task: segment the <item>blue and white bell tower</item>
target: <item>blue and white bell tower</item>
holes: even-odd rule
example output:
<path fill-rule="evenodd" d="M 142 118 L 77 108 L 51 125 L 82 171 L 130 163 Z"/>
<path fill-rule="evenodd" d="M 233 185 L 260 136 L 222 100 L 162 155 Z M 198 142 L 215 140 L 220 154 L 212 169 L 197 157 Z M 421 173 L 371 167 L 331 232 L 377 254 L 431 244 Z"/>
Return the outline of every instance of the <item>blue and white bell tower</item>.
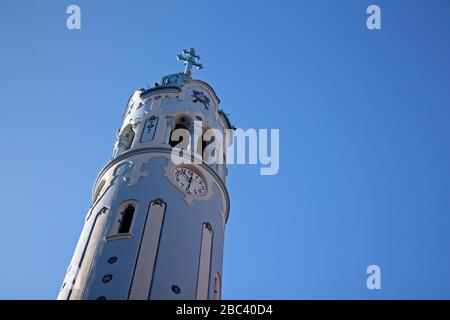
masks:
<path fill-rule="evenodd" d="M 224 139 L 223 144 L 207 157 L 200 157 L 205 149 L 204 135 L 207 129 L 214 129 L 226 136 L 225 132 L 232 127 L 227 116 L 219 107 L 219 99 L 211 86 L 204 82 L 192 78 L 192 67 L 202 68 L 195 50 L 190 48 L 176 57 L 186 65 L 185 71 L 165 76 L 153 88 L 136 90 L 127 103 L 122 126 L 118 132 L 112 159 L 101 171 L 94 184 L 92 203 L 85 220 L 85 224 L 58 297 L 64 300 L 93 299 L 220 299 L 222 275 L 224 234 L 230 206 L 229 198 L 225 183 L 227 172 L 225 157 L 226 146 L 231 143 L 229 137 Z M 181 157 L 197 160 L 192 163 L 177 163 L 172 160 L 173 151 L 178 149 L 180 141 L 184 143 L 185 151 Z M 180 138 L 179 131 L 189 133 L 189 137 Z"/>

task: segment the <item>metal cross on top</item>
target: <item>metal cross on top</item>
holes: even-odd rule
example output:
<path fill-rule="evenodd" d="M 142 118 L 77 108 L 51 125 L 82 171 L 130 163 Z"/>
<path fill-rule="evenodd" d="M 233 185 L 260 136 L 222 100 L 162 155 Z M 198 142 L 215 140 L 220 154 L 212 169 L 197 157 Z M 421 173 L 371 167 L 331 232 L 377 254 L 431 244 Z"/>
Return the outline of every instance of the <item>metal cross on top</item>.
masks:
<path fill-rule="evenodd" d="M 192 72 L 192 67 L 196 67 L 197 69 L 201 69 L 203 68 L 202 64 L 201 64 L 196 61 L 199 60 L 200 56 L 196 54 L 196 52 L 194 48 L 189 49 L 191 50 L 184 49 L 181 54 L 177 55 L 177 60 L 179 61 L 183 61 L 185 65 L 185 69 L 184 74 L 188 76 L 191 76 Z"/>

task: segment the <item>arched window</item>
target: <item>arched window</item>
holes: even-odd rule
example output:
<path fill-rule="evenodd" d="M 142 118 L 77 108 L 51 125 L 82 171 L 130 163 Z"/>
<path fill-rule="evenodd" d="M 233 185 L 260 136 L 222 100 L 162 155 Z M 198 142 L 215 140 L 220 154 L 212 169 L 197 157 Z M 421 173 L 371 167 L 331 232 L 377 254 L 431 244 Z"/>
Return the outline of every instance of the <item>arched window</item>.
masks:
<path fill-rule="evenodd" d="M 209 128 L 204 131 L 202 139 L 203 139 L 202 144 L 202 153 L 201 153 L 204 162 L 210 165 L 220 163 L 222 159 L 220 154 L 223 154 L 223 144 L 221 140 L 223 139 L 222 132 L 217 129 Z"/>
<path fill-rule="evenodd" d="M 131 124 L 127 126 L 126 126 L 119 135 L 118 140 L 117 151 L 116 155 L 119 155 L 130 149 L 131 146 L 133 142 L 135 135 L 135 133 L 133 129 Z"/>
<path fill-rule="evenodd" d="M 169 143 L 171 147 L 178 146 L 185 150 L 190 150 L 190 135 L 192 131 L 192 121 L 186 116 L 179 116 L 176 120 L 175 125 L 170 135 Z"/>
<path fill-rule="evenodd" d="M 94 204 L 98 199 L 99 197 L 102 193 L 102 191 L 106 183 L 106 181 L 104 178 L 99 184 L 96 190 L 94 195 L 93 202 Z"/>
<path fill-rule="evenodd" d="M 204 161 L 208 164 L 212 164 L 214 161 L 217 149 L 213 148 L 210 152 L 210 148 L 207 149 L 208 146 L 215 142 L 215 136 L 208 137 L 208 135 L 204 133 L 203 136 L 202 147 L 202 151 L 201 155 L 202 155 Z"/>
<path fill-rule="evenodd" d="M 208 128 L 201 128 L 201 130 L 202 134 L 198 138 L 197 144 L 196 153 L 200 155 L 204 161 L 204 152 L 207 142 L 205 142 L 205 133 L 207 132 Z"/>
<path fill-rule="evenodd" d="M 135 211 L 135 207 L 131 204 L 130 204 L 121 212 L 121 216 L 119 222 L 118 234 L 129 233 L 130 231 Z"/>

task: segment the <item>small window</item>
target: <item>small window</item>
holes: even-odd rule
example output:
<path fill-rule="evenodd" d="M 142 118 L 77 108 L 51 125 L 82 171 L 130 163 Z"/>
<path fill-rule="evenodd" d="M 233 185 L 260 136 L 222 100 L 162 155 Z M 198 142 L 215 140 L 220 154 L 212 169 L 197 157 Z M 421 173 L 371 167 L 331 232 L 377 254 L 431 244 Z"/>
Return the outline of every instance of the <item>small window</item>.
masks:
<path fill-rule="evenodd" d="M 133 219 L 135 208 L 133 205 L 128 205 L 125 209 L 121 214 L 121 218 L 118 231 L 119 234 L 128 233 L 130 232 L 131 226 Z"/>

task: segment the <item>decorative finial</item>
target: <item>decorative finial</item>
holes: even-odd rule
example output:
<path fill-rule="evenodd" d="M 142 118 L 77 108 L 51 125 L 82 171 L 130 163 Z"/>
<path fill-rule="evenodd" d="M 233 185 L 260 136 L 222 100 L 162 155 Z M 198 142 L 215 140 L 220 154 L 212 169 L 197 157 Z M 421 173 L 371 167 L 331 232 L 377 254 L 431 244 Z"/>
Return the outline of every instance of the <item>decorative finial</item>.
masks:
<path fill-rule="evenodd" d="M 192 67 L 196 67 L 197 69 L 201 69 L 203 68 L 202 64 L 201 64 L 196 61 L 199 60 L 200 56 L 196 54 L 196 52 L 194 48 L 189 49 L 191 50 L 184 49 L 181 54 L 177 55 L 177 60 L 179 61 L 183 61 L 185 65 L 185 69 L 184 74 L 188 76 L 191 76 L 192 72 Z"/>

